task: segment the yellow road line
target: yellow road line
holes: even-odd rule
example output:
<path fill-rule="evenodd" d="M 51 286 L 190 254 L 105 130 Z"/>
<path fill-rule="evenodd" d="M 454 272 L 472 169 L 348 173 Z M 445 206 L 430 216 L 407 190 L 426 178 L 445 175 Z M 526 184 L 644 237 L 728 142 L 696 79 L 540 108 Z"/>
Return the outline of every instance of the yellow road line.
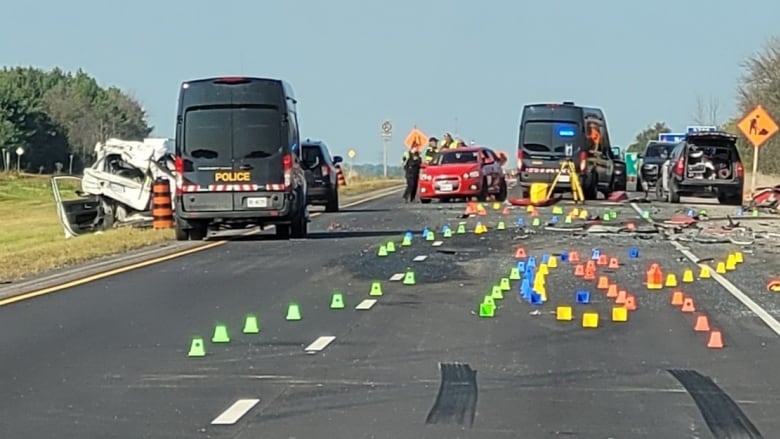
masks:
<path fill-rule="evenodd" d="M 226 244 L 229 240 L 221 240 L 206 243 L 193 248 L 188 249 L 162 256 L 112 269 L 60 284 L 17 295 L 0 300 L 0 306 L 3 306 L 49 294 L 69 288 L 85 284 L 112 276 L 163 262 L 210 249 Z M 389 193 L 383 192 L 377 195 L 358 200 L 340 207 L 350 207 L 387 196 Z M 256 229 L 240 236 L 252 235 L 260 232 Z M 321 216 L 323 212 L 315 212 L 309 215 L 313 217 Z"/>

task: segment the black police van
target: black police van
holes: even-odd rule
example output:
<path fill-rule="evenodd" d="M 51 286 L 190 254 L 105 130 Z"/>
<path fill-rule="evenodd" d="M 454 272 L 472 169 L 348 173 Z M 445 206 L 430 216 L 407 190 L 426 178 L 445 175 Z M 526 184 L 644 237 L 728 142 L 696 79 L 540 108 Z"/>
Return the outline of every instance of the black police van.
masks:
<path fill-rule="evenodd" d="M 197 240 L 206 238 L 209 228 L 241 228 L 274 225 L 278 238 L 302 238 L 307 235 L 308 215 L 306 199 L 306 181 L 300 161 L 299 134 L 295 99 L 291 85 L 280 79 L 241 77 L 222 77 L 187 81 L 182 84 L 179 96 L 175 142 L 177 185 L 175 200 L 175 231 L 177 240 Z"/>
<path fill-rule="evenodd" d="M 586 199 L 596 199 L 598 192 L 603 192 L 606 197 L 615 190 L 615 164 L 618 160 L 611 147 L 606 121 L 603 111 L 598 108 L 579 106 L 571 102 L 553 103 L 529 104 L 524 106 L 520 123 L 517 156 L 517 181 L 525 197 L 532 183 L 551 183 L 560 169 L 562 161 L 571 160 L 577 169 Z M 570 176 L 562 175 L 556 187 L 556 192 L 571 191 Z"/>

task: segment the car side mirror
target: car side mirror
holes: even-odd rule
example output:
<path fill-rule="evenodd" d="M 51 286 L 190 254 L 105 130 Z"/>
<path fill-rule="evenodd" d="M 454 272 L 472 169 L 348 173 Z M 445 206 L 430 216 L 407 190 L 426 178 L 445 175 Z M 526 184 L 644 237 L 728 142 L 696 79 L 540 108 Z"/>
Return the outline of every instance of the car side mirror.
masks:
<path fill-rule="evenodd" d="M 334 156 L 333 159 L 333 163 L 335 164 L 342 163 L 343 161 L 343 157 L 341 156 Z"/>
<path fill-rule="evenodd" d="M 644 158 L 644 154 L 642 153 L 638 153 L 637 156 L 637 158 L 642 159 L 640 158 Z"/>

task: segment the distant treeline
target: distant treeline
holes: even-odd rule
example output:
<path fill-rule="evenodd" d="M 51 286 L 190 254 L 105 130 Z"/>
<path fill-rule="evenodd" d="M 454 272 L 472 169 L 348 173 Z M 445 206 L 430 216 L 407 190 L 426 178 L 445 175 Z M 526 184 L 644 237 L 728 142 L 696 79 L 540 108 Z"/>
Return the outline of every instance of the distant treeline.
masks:
<path fill-rule="evenodd" d="M 95 144 L 108 138 L 115 137 L 131 140 L 140 140 L 152 133 L 152 127 L 147 124 L 145 111 L 137 100 L 115 87 L 101 87 L 95 79 L 80 70 L 75 73 L 65 72 L 57 68 L 50 71 L 29 67 L 3 68 L 0 72 L 0 148 L 11 149 L 11 165 L 16 168 L 16 150 L 20 145 L 25 151 L 21 159 L 21 170 L 28 172 L 56 172 L 58 167 L 66 172 L 72 153 L 75 173 L 91 161 Z"/>

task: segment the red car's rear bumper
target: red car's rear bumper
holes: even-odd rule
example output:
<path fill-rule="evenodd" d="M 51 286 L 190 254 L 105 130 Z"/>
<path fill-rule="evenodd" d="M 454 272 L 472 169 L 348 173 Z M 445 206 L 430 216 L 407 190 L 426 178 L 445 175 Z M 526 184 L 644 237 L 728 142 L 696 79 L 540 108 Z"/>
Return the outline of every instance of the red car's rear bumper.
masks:
<path fill-rule="evenodd" d="M 454 198 L 476 196 L 481 192 L 481 178 L 468 178 L 456 177 L 442 178 L 436 177 L 436 180 L 419 181 L 418 198 L 439 198 L 452 197 Z"/>

